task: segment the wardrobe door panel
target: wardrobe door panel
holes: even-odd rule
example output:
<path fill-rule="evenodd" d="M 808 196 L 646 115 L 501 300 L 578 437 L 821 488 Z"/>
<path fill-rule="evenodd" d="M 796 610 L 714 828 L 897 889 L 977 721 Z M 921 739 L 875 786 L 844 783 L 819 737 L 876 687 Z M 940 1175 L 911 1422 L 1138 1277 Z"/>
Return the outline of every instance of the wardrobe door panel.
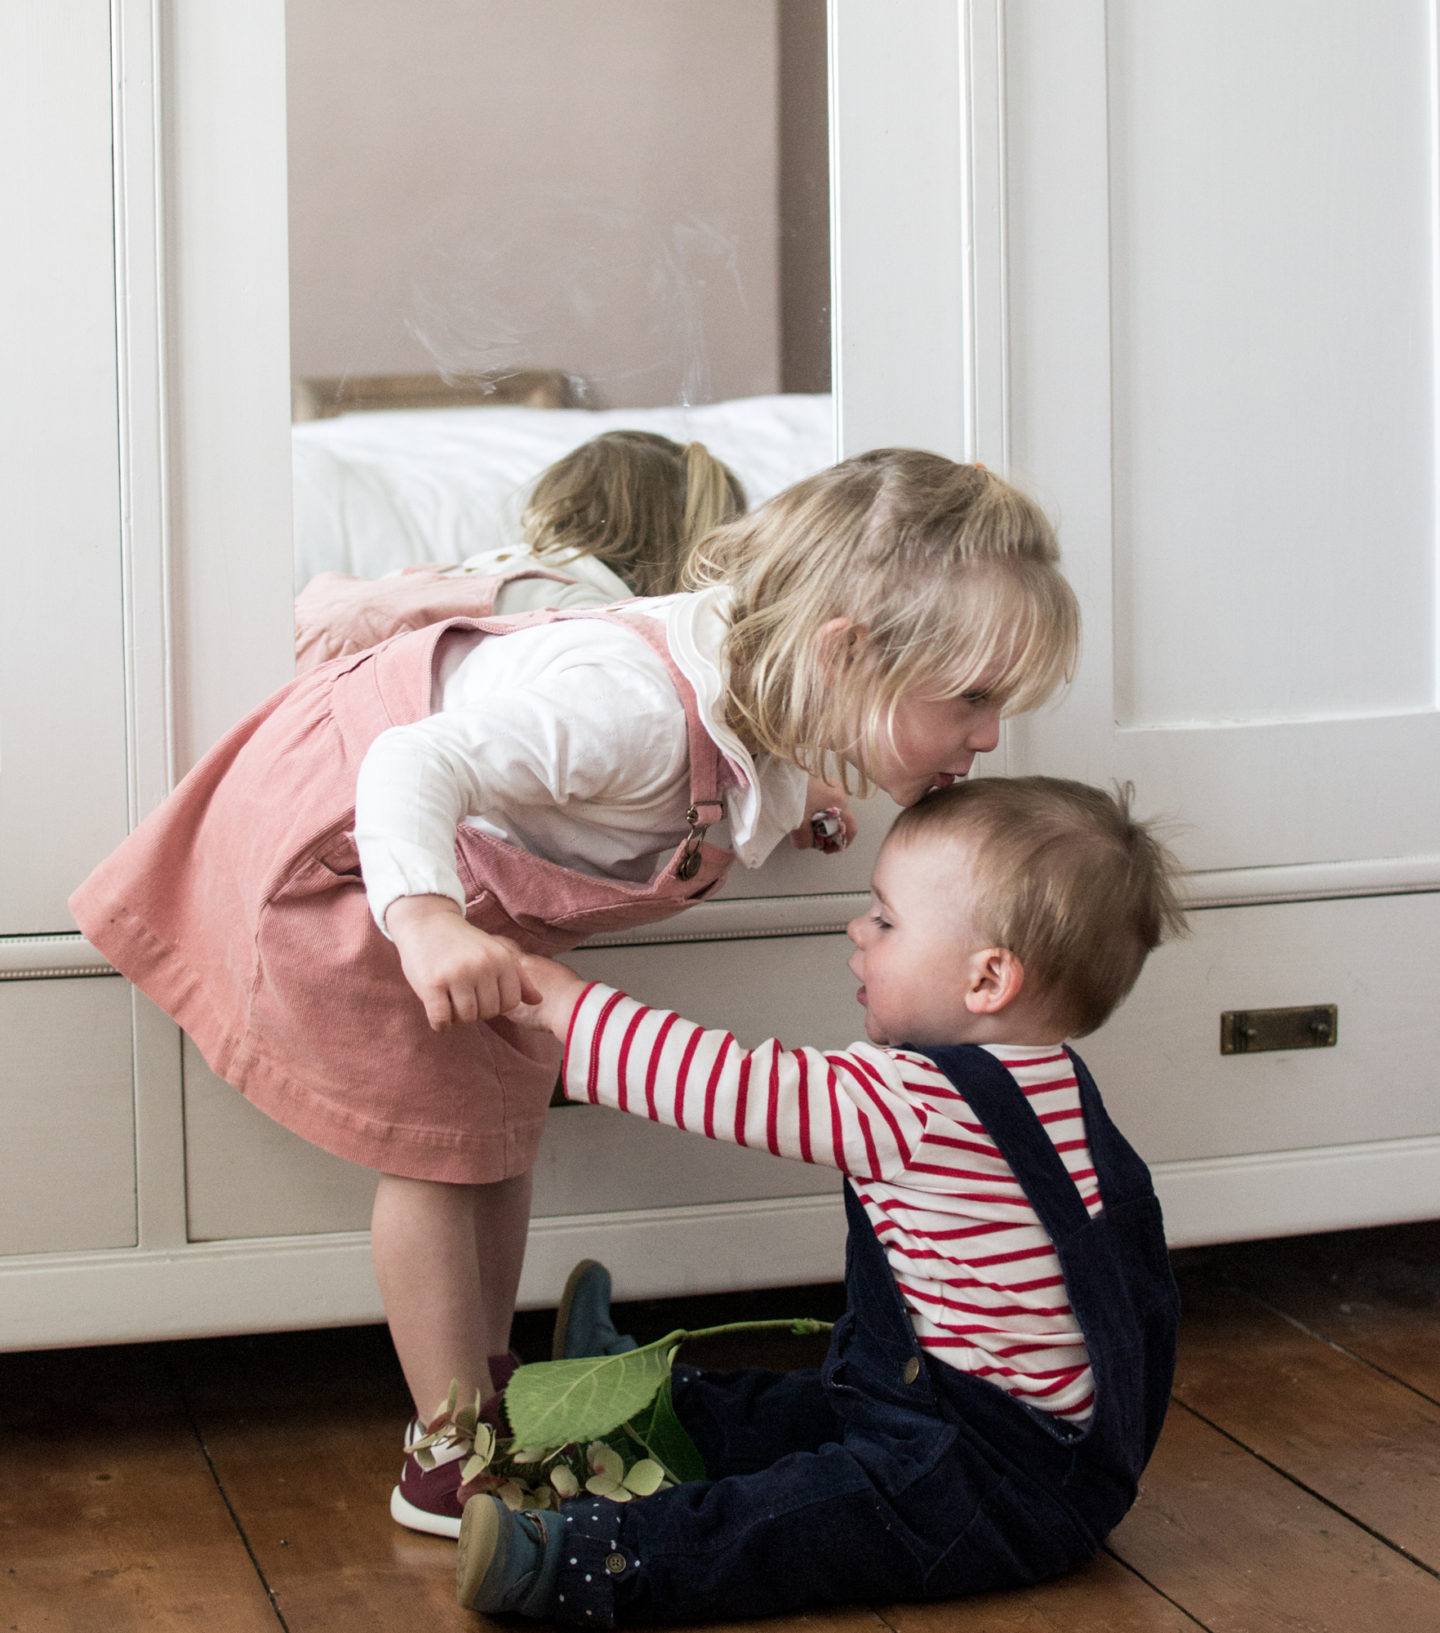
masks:
<path fill-rule="evenodd" d="M 1142 809 L 1179 814 L 1178 848 L 1191 869 L 1240 879 L 1199 881 L 1206 894 L 1258 899 L 1277 893 L 1270 869 L 1315 868 L 1316 892 L 1440 882 L 1440 669 L 1437 665 L 1436 303 L 1440 301 L 1434 9 L 1429 0 L 1335 0 L 1321 8 L 1293 0 L 1077 0 L 1068 6 L 1005 6 L 1009 463 L 1057 515 L 1068 570 L 1083 602 L 1085 642 L 1077 683 L 1060 707 L 1013 723 L 1009 769 L 1134 780 Z"/>
<path fill-rule="evenodd" d="M 0 855 L 0 934 L 48 934 L 75 929 L 64 904 L 71 889 L 126 832 L 126 740 L 122 630 L 109 0 L 73 0 L 63 29 L 45 22 L 43 8 L 0 6 L 0 146 L 12 159 L 0 169 L 0 215 L 11 251 L 0 260 L 0 573 L 9 614 L 0 648 Z"/>

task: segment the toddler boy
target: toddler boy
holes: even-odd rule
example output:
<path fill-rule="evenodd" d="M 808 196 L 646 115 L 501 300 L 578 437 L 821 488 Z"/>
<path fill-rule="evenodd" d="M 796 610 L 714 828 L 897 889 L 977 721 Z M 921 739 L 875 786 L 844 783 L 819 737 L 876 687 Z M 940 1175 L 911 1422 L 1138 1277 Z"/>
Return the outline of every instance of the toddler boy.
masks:
<path fill-rule="evenodd" d="M 821 1603 L 940 1598 L 1038 1582 L 1086 1562 L 1129 1507 L 1163 1420 L 1173 1369 L 1178 1304 L 1148 1170 L 1110 1122 L 1087 1070 L 1063 1041 L 1097 1028 L 1131 988 L 1150 949 L 1183 929 L 1171 856 L 1119 798 L 1083 784 L 1039 777 L 959 783 L 901 812 L 876 862 L 869 908 L 848 926 L 868 1042 L 833 1051 L 765 1044 L 754 1051 L 539 958 L 525 963 L 542 1000 L 529 1017 L 566 1041 L 565 1093 L 697 1133 L 840 1169 L 848 1178 L 847 1307 L 818 1373 L 674 1371 L 674 1403 L 710 1474 L 624 1506 L 584 1495 L 553 1512 L 511 1512 L 489 1496 L 468 1503 L 460 1540 L 459 1591 L 463 1605 L 589 1625 L 760 1617 Z"/>

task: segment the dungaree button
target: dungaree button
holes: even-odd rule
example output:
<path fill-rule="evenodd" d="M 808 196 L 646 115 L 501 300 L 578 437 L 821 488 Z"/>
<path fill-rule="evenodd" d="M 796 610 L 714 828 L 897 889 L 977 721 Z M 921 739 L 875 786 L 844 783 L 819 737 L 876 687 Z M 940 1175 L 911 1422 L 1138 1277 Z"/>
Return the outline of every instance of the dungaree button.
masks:
<path fill-rule="evenodd" d="M 605 1568 L 607 1572 L 613 1575 L 621 1574 L 625 1569 L 627 1564 L 626 1556 L 618 1551 L 609 1553 L 605 1559 Z"/>
<path fill-rule="evenodd" d="M 912 1355 L 906 1362 L 902 1370 L 902 1379 L 906 1385 L 912 1384 L 917 1380 L 920 1370 L 920 1360 Z"/>

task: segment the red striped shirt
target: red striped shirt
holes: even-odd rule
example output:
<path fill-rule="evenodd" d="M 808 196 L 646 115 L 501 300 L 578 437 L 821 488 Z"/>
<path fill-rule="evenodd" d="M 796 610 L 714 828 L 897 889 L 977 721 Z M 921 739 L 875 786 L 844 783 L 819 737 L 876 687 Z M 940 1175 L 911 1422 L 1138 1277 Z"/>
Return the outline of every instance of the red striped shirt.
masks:
<path fill-rule="evenodd" d="M 1093 1409 L 1092 1375 L 1082 1333 L 1069 1305 L 1055 1249 L 1009 1166 L 950 1079 L 925 1055 L 860 1043 L 841 1051 L 789 1050 L 773 1040 L 745 1051 L 727 1031 L 707 1030 L 593 983 L 577 1005 L 567 1045 L 564 1087 L 569 1098 L 614 1106 L 661 1123 L 803 1161 L 833 1166 L 849 1176 L 884 1249 L 920 1343 L 939 1358 L 1069 1421 L 1086 1422 Z M 1092 1214 L 1100 1209 L 1073 1067 L 1063 1048 L 1008 1046 L 991 1047 L 1039 1118 Z M 696 1116 L 695 1091 L 703 1084 L 703 1112 Z"/>

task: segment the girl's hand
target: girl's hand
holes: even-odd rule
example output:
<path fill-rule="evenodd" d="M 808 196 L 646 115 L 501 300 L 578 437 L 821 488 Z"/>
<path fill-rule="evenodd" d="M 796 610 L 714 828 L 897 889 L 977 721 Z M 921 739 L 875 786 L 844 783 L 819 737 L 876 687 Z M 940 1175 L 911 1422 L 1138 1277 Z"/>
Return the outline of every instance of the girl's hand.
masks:
<path fill-rule="evenodd" d="M 843 789 L 811 776 L 807 792 L 807 821 L 791 833 L 791 844 L 798 849 L 816 848 L 827 854 L 837 854 L 848 846 L 858 830 L 858 824 L 849 804 L 849 797 Z M 833 813 L 840 830 L 832 837 L 823 837 L 813 821 L 818 815 Z"/>
<path fill-rule="evenodd" d="M 563 1043 L 566 1039 L 575 1008 L 587 985 L 586 981 L 564 965 L 536 955 L 525 955 L 521 961 L 522 976 L 540 995 L 539 1000 L 526 1003 L 507 1014 L 507 1018 L 533 1028 L 548 1031 Z"/>
<path fill-rule="evenodd" d="M 540 994 L 522 975 L 520 950 L 505 938 L 491 935 L 470 924 L 450 898 L 428 895 L 397 898 L 386 911 L 386 926 L 400 954 L 403 974 L 423 1005 L 432 1030 L 443 1031 L 454 1025 L 495 1018 L 524 1002 L 537 1002 Z"/>

